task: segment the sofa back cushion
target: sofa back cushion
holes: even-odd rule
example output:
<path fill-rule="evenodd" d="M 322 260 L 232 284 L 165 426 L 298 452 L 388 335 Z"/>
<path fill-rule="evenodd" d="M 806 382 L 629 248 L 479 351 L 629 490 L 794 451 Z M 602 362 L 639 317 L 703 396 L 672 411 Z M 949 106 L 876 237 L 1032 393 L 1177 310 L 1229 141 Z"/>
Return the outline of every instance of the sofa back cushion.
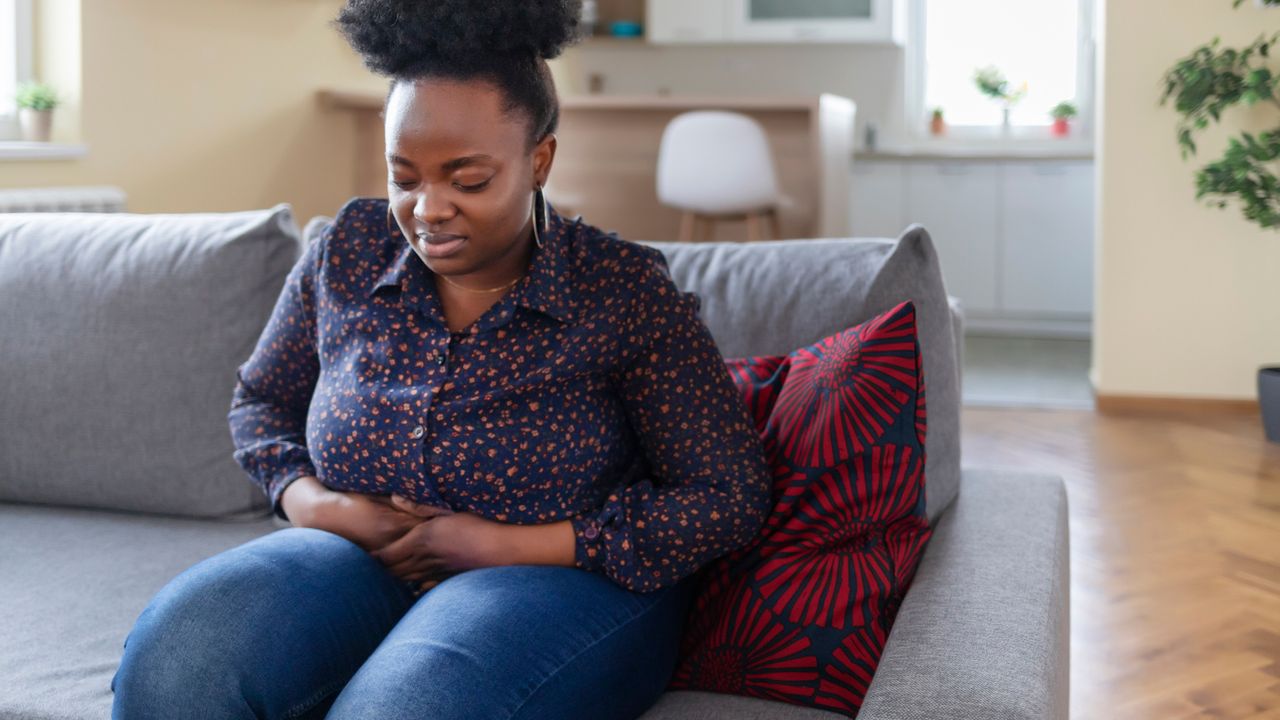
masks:
<path fill-rule="evenodd" d="M 926 446 L 927 517 L 931 526 L 957 495 L 960 476 L 960 369 L 951 311 L 935 248 L 925 228 L 912 224 L 896 239 L 859 238 L 697 243 L 642 241 L 664 252 L 674 281 L 683 290 L 697 293 L 702 301 L 701 314 L 725 358 L 782 355 L 864 322 L 910 300 L 915 306 L 925 375 L 929 383 L 930 430 Z"/>
<path fill-rule="evenodd" d="M 285 279 L 301 250 L 301 239 L 289 205 L 281 204 L 271 209 L 220 214 L 0 214 L 0 500 L 205 517 L 264 516 L 269 512 L 265 498 L 236 465 L 227 420 L 237 365 L 251 352 Z"/>

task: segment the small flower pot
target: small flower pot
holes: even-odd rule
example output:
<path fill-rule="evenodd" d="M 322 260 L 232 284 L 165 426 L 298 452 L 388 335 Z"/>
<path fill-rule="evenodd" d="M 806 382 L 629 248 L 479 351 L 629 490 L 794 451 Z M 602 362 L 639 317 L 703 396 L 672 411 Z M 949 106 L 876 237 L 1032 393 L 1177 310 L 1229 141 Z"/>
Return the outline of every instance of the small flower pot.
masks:
<path fill-rule="evenodd" d="M 19 117 L 22 138 L 26 141 L 33 142 L 49 142 L 51 137 L 53 114 L 53 110 L 37 110 L 30 108 L 20 108 Z"/>
<path fill-rule="evenodd" d="M 1267 440 L 1274 443 L 1280 443 L 1280 366 L 1261 367 L 1258 372 L 1258 394 L 1264 428 Z"/>
<path fill-rule="evenodd" d="M 945 120 L 941 117 L 936 116 L 931 119 L 930 126 L 931 135 L 939 136 L 945 134 L 946 130 L 946 125 Z"/>
<path fill-rule="evenodd" d="M 1055 118 L 1052 125 L 1051 131 L 1054 136 L 1059 137 L 1064 137 L 1069 135 L 1070 129 L 1069 119 L 1065 118 Z"/>

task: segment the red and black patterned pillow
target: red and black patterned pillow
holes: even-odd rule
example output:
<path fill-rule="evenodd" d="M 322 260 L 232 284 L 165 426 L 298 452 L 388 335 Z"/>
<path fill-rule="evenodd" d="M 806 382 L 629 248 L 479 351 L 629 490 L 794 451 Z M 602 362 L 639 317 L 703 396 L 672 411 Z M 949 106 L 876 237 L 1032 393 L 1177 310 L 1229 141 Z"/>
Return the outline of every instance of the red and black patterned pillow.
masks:
<path fill-rule="evenodd" d="M 925 514 L 925 391 L 913 303 L 908 301 L 869 321 L 784 356 L 733 358 L 726 361 L 761 433 L 774 478 L 774 509 L 752 543 L 705 566 L 682 640 L 681 657 L 668 688 L 732 693 L 810 706 L 854 716 L 860 708 L 896 614 L 931 532 Z"/>

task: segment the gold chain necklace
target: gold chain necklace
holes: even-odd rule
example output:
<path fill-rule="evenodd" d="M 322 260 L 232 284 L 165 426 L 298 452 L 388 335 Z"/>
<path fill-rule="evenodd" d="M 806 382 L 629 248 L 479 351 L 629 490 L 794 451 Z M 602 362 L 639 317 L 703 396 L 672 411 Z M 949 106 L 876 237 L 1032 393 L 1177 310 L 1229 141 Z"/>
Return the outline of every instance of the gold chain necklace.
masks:
<path fill-rule="evenodd" d="M 441 274 L 437 274 L 437 277 L 441 278 L 451 285 L 467 292 L 480 293 L 486 293 L 499 291 L 509 288 L 525 276 L 523 274 L 502 286 L 489 289 L 473 289 L 460 285 Z"/>

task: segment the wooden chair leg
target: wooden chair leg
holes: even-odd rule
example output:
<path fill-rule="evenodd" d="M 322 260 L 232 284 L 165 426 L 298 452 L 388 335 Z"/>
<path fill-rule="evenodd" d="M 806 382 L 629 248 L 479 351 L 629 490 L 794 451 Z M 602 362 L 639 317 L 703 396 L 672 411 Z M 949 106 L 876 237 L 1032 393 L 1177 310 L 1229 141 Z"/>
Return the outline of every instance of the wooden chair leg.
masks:
<path fill-rule="evenodd" d="M 766 212 L 769 219 L 771 231 L 774 239 L 782 239 L 780 224 L 776 208 L 771 208 Z"/>
<path fill-rule="evenodd" d="M 760 215 L 756 213 L 752 212 L 745 214 L 747 241 L 755 241 L 760 239 L 759 226 Z"/>
<path fill-rule="evenodd" d="M 679 234 L 679 240 L 683 242 L 692 241 L 694 236 L 695 220 L 694 212 L 685 211 L 682 216 Z"/>

